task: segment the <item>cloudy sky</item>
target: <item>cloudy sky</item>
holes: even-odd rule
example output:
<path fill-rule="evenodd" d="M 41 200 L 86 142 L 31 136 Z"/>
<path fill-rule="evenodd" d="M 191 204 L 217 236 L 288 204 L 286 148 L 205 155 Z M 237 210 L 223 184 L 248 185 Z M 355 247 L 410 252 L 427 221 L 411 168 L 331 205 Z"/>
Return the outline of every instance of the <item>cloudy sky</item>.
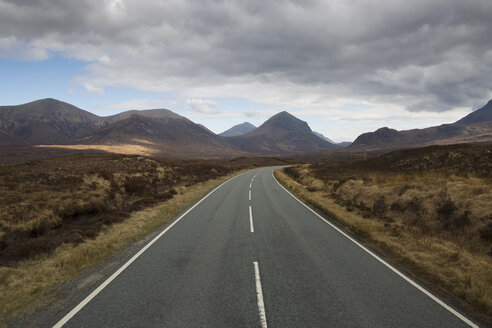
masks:
<path fill-rule="evenodd" d="M 48 97 L 60 99 L 100 115 L 108 115 L 128 109 L 168 108 L 218 132 L 245 120 L 258 125 L 274 113 L 285 110 L 308 122 L 313 129 L 336 141 L 353 140 L 358 134 L 386 126 L 401 129 L 429 126 L 454 121 L 486 103 L 492 96 L 492 0 L 427 0 L 399 1 L 333 0 L 267 1 L 261 0 L 225 1 L 173 0 L 169 1 L 123 0 L 0 0 L 0 105 L 12 105 Z"/>

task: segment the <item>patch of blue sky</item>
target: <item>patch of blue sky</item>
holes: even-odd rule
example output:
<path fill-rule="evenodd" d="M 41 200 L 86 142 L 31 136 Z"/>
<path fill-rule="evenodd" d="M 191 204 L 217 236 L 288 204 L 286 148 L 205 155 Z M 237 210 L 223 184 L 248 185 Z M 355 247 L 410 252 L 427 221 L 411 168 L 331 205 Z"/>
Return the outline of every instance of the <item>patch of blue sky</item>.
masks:
<path fill-rule="evenodd" d="M 12 105 L 24 103 L 43 98 L 54 98 L 67 101 L 72 99 L 68 93 L 67 95 L 67 90 L 75 85 L 72 81 L 73 77 L 82 73 L 86 63 L 72 59 L 55 56 L 53 58 L 41 61 L 21 61 L 13 59 L 0 59 L 0 98 L 3 105 L 12 104 Z"/>
<path fill-rule="evenodd" d="M 104 108 L 105 104 L 120 103 L 137 99 L 162 99 L 165 94 L 140 91 L 129 88 L 105 87 L 99 92 L 91 92 L 82 85 L 76 82 L 76 77 L 83 75 L 88 63 L 81 61 L 61 56 L 56 56 L 42 61 L 24 61 L 12 59 L 0 59 L 0 93 L 1 105 L 17 105 L 45 98 L 54 98 L 71 104 L 99 115 L 105 116 L 120 112 L 130 108 Z M 101 88 L 99 85 L 94 87 Z"/>

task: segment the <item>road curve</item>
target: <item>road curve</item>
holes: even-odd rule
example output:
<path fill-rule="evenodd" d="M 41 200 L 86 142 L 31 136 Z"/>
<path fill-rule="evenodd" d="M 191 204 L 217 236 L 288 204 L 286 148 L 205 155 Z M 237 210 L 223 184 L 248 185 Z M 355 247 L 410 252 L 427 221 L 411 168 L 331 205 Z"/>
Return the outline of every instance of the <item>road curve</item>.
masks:
<path fill-rule="evenodd" d="M 80 303 L 53 318 L 52 327 L 289 327 L 466 327 L 475 325 L 455 310 L 446 308 L 361 247 L 331 226 L 293 197 L 277 183 L 272 174 L 274 168 L 261 168 L 241 174 L 223 184 L 170 226 L 128 262 L 124 264 L 107 280 Z"/>

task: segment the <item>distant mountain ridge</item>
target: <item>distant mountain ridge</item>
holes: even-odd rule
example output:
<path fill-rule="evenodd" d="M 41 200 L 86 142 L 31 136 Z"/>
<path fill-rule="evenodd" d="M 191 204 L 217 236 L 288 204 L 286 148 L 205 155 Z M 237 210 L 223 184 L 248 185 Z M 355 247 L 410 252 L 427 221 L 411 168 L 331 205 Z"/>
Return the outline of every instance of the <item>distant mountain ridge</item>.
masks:
<path fill-rule="evenodd" d="M 106 117 L 101 117 L 61 101 L 53 99 L 43 99 L 22 105 L 0 107 L 0 145 L 41 145 L 67 149 L 91 149 L 111 151 L 112 148 L 126 151 L 130 149 L 145 149 L 145 153 L 178 158 L 210 158 L 259 155 L 273 155 L 309 152 L 338 148 L 315 135 L 306 123 L 285 112 L 275 115 L 258 128 L 247 122 L 235 127 L 235 132 L 243 135 L 226 137 L 217 135 L 203 126 L 195 123 L 167 109 L 141 110 L 133 110 Z"/>
<path fill-rule="evenodd" d="M 234 126 L 227 130 L 219 134 L 220 136 L 229 137 L 243 135 L 248 133 L 251 132 L 256 129 L 256 126 L 248 122 L 245 122 Z"/>
<path fill-rule="evenodd" d="M 437 126 L 421 129 L 415 129 L 399 131 L 385 127 L 379 129 L 375 131 L 362 134 L 347 148 L 352 149 L 394 149 L 410 147 L 423 146 L 434 144 L 445 144 L 465 142 L 492 142 L 492 99 L 483 107 L 475 111 L 454 123 Z"/>
<path fill-rule="evenodd" d="M 147 149 L 145 153 L 176 158 L 220 158 L 240 156 L 304 154 L 343 148 L 348 143 L 334 144 L 327 138 L 311 129 L 307 123 L 284 111 L 273 116 L 257 128 L 247 122 L 235 126 L 218 136 L 204 126 L 196 123 L 167 109 L 137 110 L 129 111 L 105 117 L 98 116 L 64 102 L 49 98 L 15 106 L 0 106 L 0 147 L 8 146 L 55 145 L 61 148 L 112 151 L 135 146 L 139 149 Z M 454 123 L 421 129 L 399 131 L 385 127 L 372 132 L 362 134 L 348 147 L 346 151 L 395 149 L 440 144 L 475 142 L 492 142 L 492 99 L 484 106 Z"/>
<path fill-rule="evenodd" d="M 120 121 L 129 118 L 134 115 L 144 116 L 145 117 L 162 119 L 165 118 L 184 118 L 168 109 L 150 109 L 148 110 L 131 110 L 119 113 L 111 116 L 101 117 L 104 121 L 108 124 Z"/>

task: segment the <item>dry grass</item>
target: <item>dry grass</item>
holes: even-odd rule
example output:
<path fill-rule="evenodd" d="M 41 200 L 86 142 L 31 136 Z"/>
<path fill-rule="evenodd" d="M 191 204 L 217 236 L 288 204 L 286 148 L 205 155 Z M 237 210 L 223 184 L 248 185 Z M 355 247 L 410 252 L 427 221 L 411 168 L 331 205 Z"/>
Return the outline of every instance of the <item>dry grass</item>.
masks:
<path fill-rule="evenodd" d="M 487 174 L 470 175 L 469 170 L 460 175 L 445 168 L 449 163 L 440 166 L 433 162 L 435 169 L 423 171 L 413 168 L 413 160 L 411 165 L 401 166 L 401 173 L 369 168 L 369 163 L 345 163 L 345 169 L 335 170 L 329 164 L 301 165 L 276 172 L 276 176 L 283 184 L 302 198 L 327 214 L 362 240 L 442 294 L 451 297 L 474 314 L 492 323 L 492 181 Z M 388 162 L 388 167 L 393 167 L 394 163 Z M 423 161 L 416 161 L 423 165 L 428 165 Z M 482 168 L 479 172 L 488 172 Z"/>
<path fill-rule="evenodd" d="M 140 239 L 156 228 L 165 224 L 186 208 L 190 206 L 203 196 L 208 191 L 233 175 L 223 177 L 203 182 L 190 187 L 180 186 L 177 190 L 177 195 L 171 199 L 157 206 L 136 212 L 123 222 L 105 227 L 95 238 L 76 245 L 72 244 L 64 244 L 56 249 L 52 254 L 40 256 L 35 259 L 25 260 L 12 267 L 0 267 L 0 293 L 2 297 L 0 304 L 0 318 L 40 296 L 44 292 L 57 286 L 85 270 L 102 262 L 124 246 Z M 40 305 L 50 299 L 45 297 L 41 300 L 37 299 L 35 304 Z"/>
<path fill-rule="evenodd" d="M 78 150 L 97 150 L 109 152 L 109 153 L 124 154 L 130 155 L 130 154 L 146 156 L 151 156 L 159 154 L 159 150 L 153 147 L 136 144 L 125 144 L 103 145 L 89 145 L 77 144 L 75 145 L 39 145 L 33 146 L 39 148 L 48 148 Z M 145 143 L 150 145 L 154 145 L 150 142 L 137 139 L 134 141 L 141 143 Z"/>
<path fill-rule="evenodd" d="M 33 302 L 47 291 L 114 254 L 118 249 L 141 238 L 157 227 L 161 226 L 198 199 L 207 191 L 233 174 L 248 168 L 282 164 L 279 160 L 267 158 L 243 158 L 229 161 L 215 160 L 192 160 L 184 161 L 111 154 L 78 154 L 74 155 L 0 166 L 0 296 L 0 320 L 13 311 Z"/>

